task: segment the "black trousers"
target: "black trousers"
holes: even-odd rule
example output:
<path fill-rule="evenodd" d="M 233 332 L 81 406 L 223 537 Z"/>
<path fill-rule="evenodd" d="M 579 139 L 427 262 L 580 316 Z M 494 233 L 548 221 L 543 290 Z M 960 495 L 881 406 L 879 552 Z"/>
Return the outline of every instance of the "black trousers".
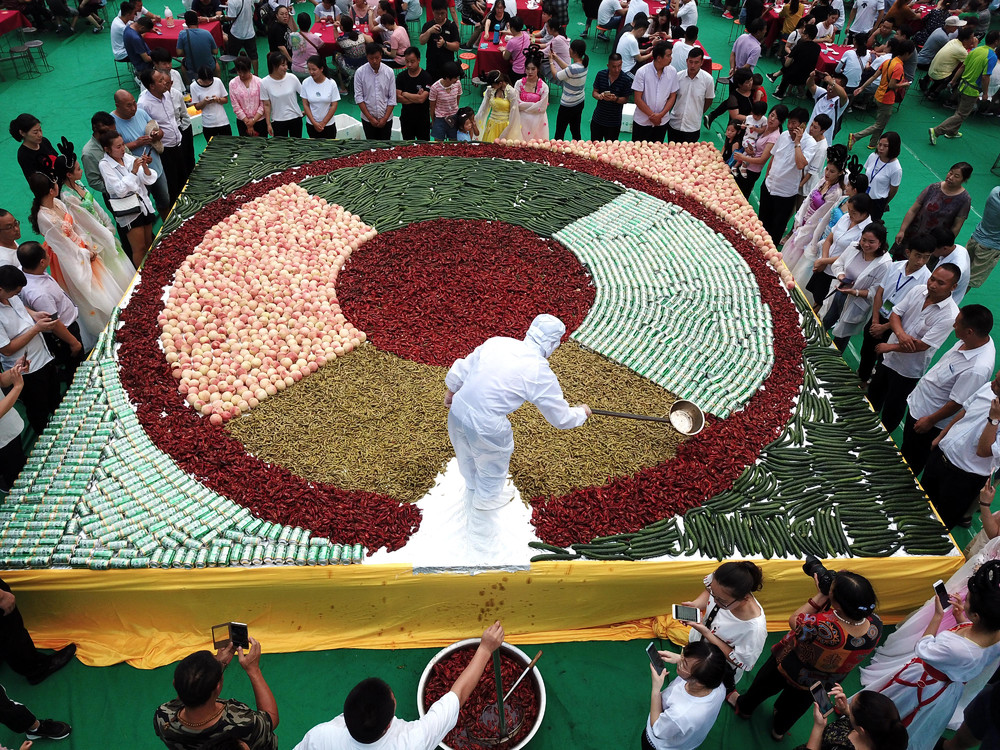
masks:
<path fill-rule="evenodd" d="M 878 336 L 874 336 L 870 331 L 871 320 L 864 326 L 864 336 L 859 358 L 859 362 L 858 375 L 861 380 L 867 382 L 870 378 L 877 362 L 881 362 L 882 357 L 875 352 L 875 348 L 878 344 L 887 342 L 892 333 L 890 329 Z"/>
<path fill-rule="evenodd" d="M 767 188 L 766 183 L 762 183 L 760 190 L 760 197 L 758 215 L 765 229 L 771 238 L 775 246 L 779 245 L 790 218 L 795 209 L 796 195 L 785 197 L 772 195 Z"/>
<path fill-rule="evenodd" d="M 591 140 L 596 141 L 615 141 L 619 140 L 620 132 L 620 124 L 616 126 L 609 126 L 597 124 L 592 118 L 590 125 Z"/>
<path fill-rule="evenodd" d="M 641 125 L 633 123 L 632 134 L 632 142 L 638 142 L 642 141 L 663 143 L 666 137 L 667 131 L 667 125 L 651 126 Z"/>
<path fill-rule="evenodd" d="M 950 462 L 939 447 L 933 449 L 928 458 L 921 482 L 946 527 L 951 529 L 965 519 L 971 516 L 971 510 L 978 494 L 985 484 L 988 477 L 964 471 Z"/>
<path fill-rule="evenodd" d="M 206 140 L 206 141 L 215 136 L 219 135 L 228 136 L 232 135 L 231 125 L 227 124 L 225 126 L 211 127 L 203 127 L 203 134 Z"/>
<path fill-rule="evenodd" d="M 907 414 L 904 425 L 903 443 L 901 453 L 908 463 L 915 476 L 920 474 L 924 470 L 930 453 L 932 449 L 932 442 L 943 431 L 935 426 L 925 433 L 919 433 L 915 431 L 914 426 L 916 421 L 911 414 Z"/>
<path fill-rule="evenodd" d="M 392 127 L 393 122 L 391 118 L 384 126 L 378 128 L 374 127 L 371 123 L 366 120 L 362 120 L 363 129 L 367 140 L 383 140 L 387 141 L 391 139 Z"/>
<path fill-rule="evenodd" d="M 700 130 L 690 131 L 682 131 L 674 128 L 668 125 L 667 128 L 668 138 L 668 142 L 673 143 L 694 143 L 699 141 L 700 137 Z"/>
<path fill-rule="evenodd" d="M 310 139 L 335 139 L 337 134 L 336 126 L 332 120 L 325 125 L 322 131 L 317 131 L 313 125 L 307 121 L 305 125 L 306 131 Z"/>
<path fill-rule="evenodd" d="M 869 212 L 872 222 L 882 222 L 882 217 L 886 210 L 888 201 L 887 198 L 879 198 L 877 199 L 871 199 L 870 212 Z"/>
<path fill-rule="evenodd" d="M 23 449 L 19 434 L 0 448 L 0 490 L 6 491 L 11 488 L 26 463 L 26 456 Z"/>
<path fill-rule="evenodd" d="M 27 677 L 40 672 L 46 665 L 50 657 L 37 650 L 25 626 L 19 609 L 16 605 L 10 614 L 0 616 L 0 660 L 5 661 L 17 673 Z M 0 590 L 11 592 L 10 586 L 0 579 Z M 0 707 L 0 717 L 2 717 L 2 707 Z M 0 718 L 6 724 L 7 722 Z"/>
<path fill-rule="evenodd" d="M 185 182 L 190 175 L 194 168 L 196 162 L 193 141 L 193 128 L 189 127 L 181 130 L 181 146 L 184 157 Z"/>
<path fill-rule="evenodd" d="M 165 148 L 161 154 L 161 160 L 166 178 L 170 204 L 174 204 L 179 196 L 189 173 L 187 169 L 187 159 L 182 141 L 179 145 Z"/>
<path fill-rule="evenodd" d="M 302 117 L 290 120 L 284 121 L 271 121 L 272 129 L 275 137 L 293 137 L 302 138 Z"/>
<path fill-rule="evenodd" d="M 876 369 L 868 388 L 867 397 L 876 413 L 880 412 L 883 425 L 888 432 L 893 432 L 902 420 L 906 410 L 906 399 L 919 382 L 919 378 L 911 378 L 905 377 L 888 367 L 883 362 Z"/>
<path fill-rule="evenodd" d="M 257 136 L 263 137 L 267 137 L 267 128 L 265 119 L 261 119 L 254 123 L 253 130 L 256 132 Z M 249 130 L 244 122 L 238 119 L 237 122 L 237 131 L 239 136 L 247 137 Z"/>
<path fill-rule="evenodd" d="M 813 274 L 807 284 L 806 289 L 812 294 L 815 306 L 822 305 L 835 278 L 821 271 Z M 829 327 L 825 318 L 823 322 L 824 327 Z"/>
<path fill-rule="evenodd" d="M 50 332 L 43 334 L 50 351 L 62 369 L 61 378 L 63 382 L 71 382 L 78 366 L 85 358 L 85 354 L 82 348 L 79 354 L 73 356 L 70 351 L 70 345 Z M 74 321 L 67 329 L 82 344 L 81 332 L 78 321 Z"/>
<path fill-rule="evenodd" d="M 24 406 L 28 420 L 35 432 L 39 435 L 43 432 L 51 415 L 58 407 L 61 400 L 61 393 L 56 363 L 54 359 L 35 372 L 23 375 L 24 384 L 19 399 Z"/>
<path fill-rule="evenodd" d="M 582 118 L 585 102 L 580 102 L 579 104 L 571 106 L 560 105 L 557 114 L 555 133 L 554 138 L 557 140 L 563 140 L 568 127 L 574 140 L 581 140 L 581 126 Z"/>
<path fill-rule="evenodd" d="M 809 690 L 793 687 L 778 669 L 777 661 L 772 654 L 756 675 L 749 689 L 737 699 L 737 708 L 741 714 L 748 716 L 754 712 L 759 705 L 773 695 L 780 694 L 774 705 L 773 731 L 778 734 L 785 734 L 794 724 L 811 706 L 813 701 Z"/>
<path fill-rule="evenodd" d="M 747 169 L 746 177 L 737 174 L 734 178 L 743 196 L 748 199 L 761 175 L 760 171 L 755 172 Z"/>
<path fill-rule="evenodd" d="M 431 127 L 428 118 L 419 116 L 407 118 L 400 117 L 400 127 L 403 140 L 420 140 L 429 141 L 431 137 Z M 391 139 L 391 120 L 388 124 L 389 131 L 384 140 Z M 368 132 L 366 127 L 366 137 Z"/>
<path fill-rule="evenodd" d="M 37 722 L 34 714 L 23 705 L 11 700 L 2 686 L 0 686 L 0 722 L 16 733 L 21 734 L 29 730 Z"/>

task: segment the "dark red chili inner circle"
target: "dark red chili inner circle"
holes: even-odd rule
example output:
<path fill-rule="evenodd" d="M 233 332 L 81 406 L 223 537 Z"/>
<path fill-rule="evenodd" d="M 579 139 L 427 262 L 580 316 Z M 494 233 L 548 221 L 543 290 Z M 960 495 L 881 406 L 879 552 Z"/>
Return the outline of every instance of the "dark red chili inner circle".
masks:
<path fill-rule="evenodd" d="M 345 315 L 379 349 L 428 365 L 448 366 L 492 336 L 523 337 L 535 315 L 546 312 L 560 318 L 567 326 L 567 335 L 580 326 L 595 298 L 595 289 L 586 271 L 574 254 L 555 240 L 542 238 L 522 227 L 498 221 L 436 219 L 411 225 L 381 234 L 355 251 L 338 277 L 338 297 Z"/>

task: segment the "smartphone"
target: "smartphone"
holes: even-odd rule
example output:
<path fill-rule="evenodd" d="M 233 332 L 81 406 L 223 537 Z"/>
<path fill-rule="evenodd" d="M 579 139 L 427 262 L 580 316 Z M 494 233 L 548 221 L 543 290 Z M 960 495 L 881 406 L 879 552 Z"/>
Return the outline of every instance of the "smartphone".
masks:
<path fill-rule="evenodd" d="M 646 650 L 647 654 L 654 669 L 656 670 L 657 674 L 662 674 L 666 668 L 666 664 L 660 656 L 658 650 L 653 642 L 650 642 Z"/>
<path fill-rule="evenodd" d="M 701 623 L 701 613 L 698 608 L 674 604 L 672 607 L 672 615 L 675 620 L 683 620 L 688 622 Z"/>
<path fill-rule="evenodd" d="M 934 590 L 940 601 L 943 608 L 947 609 L 951 605 L 948 592 L 943 581 L 939 579 L 933 585 Z"/>
<path fill-rule="evenodd" d="M 225 648 L 230 642 L 236 647 L 249 648 L 249 643 L 248 628 L 246 624 L 235 622 L 230 622 L 217 625 L 212 627 L 213 646 L 217 649 Z"/>
<path fill-rule="evenodd" d="M 818 706 L 822 714 L 825 716 L 832 712 L 834 708 L 829 699 L 829 695 L 823 685 L 818 680 L 809 688 L 814 701 Z"/>

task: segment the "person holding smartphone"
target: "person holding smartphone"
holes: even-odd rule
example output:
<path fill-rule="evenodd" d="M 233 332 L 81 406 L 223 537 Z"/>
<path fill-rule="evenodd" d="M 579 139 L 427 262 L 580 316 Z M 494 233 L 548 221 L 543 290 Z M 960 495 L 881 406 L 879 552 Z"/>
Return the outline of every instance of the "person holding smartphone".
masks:
<path fill-rule="evenodd" d="M 745 672 L 753 669 L 762 652 L 767 636 L 766 619 L 763 609 L 753 594 L 763 587 L 763 571 L 752 561 L 725 562 L 704 579 L 705 591 L 692 601 L 682 602 L 682 606 L 690 606 L 704 612 L 703 621 L 696 623 L 681 621 L 691 627 L 689 643 L 705 640 L 719 648 L 726 657 L 735 683 L 739 681 Z"/>
<path fill-rule="evenodd" d="M 906 750 L 909 739 L 908 733 L 893 702 L 885 696 L 873 691 L 861 691 L 848 701 L 841 686 L 837 684 L 830 690 L 828 699 L 825 692 L 822 697 L 827 705 L 823 708 L 818 701 L 813 704 L 813 727 L 807 743 L 794 750 Z M 839 716 L 829 724 L 828 717 L 834 709 Z M 828 704 L 833 698 L 833 705 Z"/>
<path fill-rule="evenodd" d="M 813 702 L 810 687 L 818 681 L 829 690 L 858 666 L 877 645 L 882 636 L 882 622 L 875 613 L 876 595 L 870 582 L 861 575 L 845 570 L 835 572 L 829 585 L 823 587 L 815 574 L 817 592 L 788 619 L 792 630 L 773 647 L 771 657 L 758 671 L 749 689 L 735 700 L 735 710 L 740 717 L 749 718 L 759 705 L 771 696 L 780 694 L 774 705 L 771 734 L 774 741 L 781 741 L 792 726 L 810 707 Z"/>
<path fill-rule="evenodd" d="M 717 717 L 727 692 L 733 687 L 732 674 L 726 658 L 718 647 L 707 641 L 697 641 L 684 647 L 680 655 L 666 650 L 657 652 L 663 661 L 676 666 L 676 678 L 663 690 L 669 670 L 658 671 L 651 663 L 652 687 L 649 716 L 642 737 L 642 750 L 691 750 L 698 747 L 705 740 Z"/>

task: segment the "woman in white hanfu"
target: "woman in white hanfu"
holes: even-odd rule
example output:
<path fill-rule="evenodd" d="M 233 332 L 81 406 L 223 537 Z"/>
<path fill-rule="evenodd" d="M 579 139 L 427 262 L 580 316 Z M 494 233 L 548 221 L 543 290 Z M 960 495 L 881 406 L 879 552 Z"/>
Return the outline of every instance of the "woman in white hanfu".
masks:
<path fill-rule="evenodd" d="M 968 597 L 963 601 L 959 596 L 951 595 L 951 609 L 956 623 L 953 627 L 941 630 L 945 611 L 936 595 L 932 602 L 934 612 L 906 662 L 892 671 L 885 669 L 885 661 L 876 667 L 882 674 L 876 679 L 862 682 L 866 689 L 879 692 L 893 700 L 910 735 L 908 750 L 931 750 L 947 726 L 961 701 L 966 684 L 985 674 L 987 678 L 993 673 L 991 667 L 1000 656 L 1000 561 L 989 560 L 978 568 L 968 580 Z"/>
<path fill-rule="evenodd" d="M 110 272 L 104 259 L 108 258 L 114 264 L 118 251 L 112 234 L 95 218 L 87 214 L 81 214 L 79 223 L 66 205 L 58 198 L 59 186 L 46 175 L 35 173 L 28 177 L 29 186 L 35 196 L 30 215 L 32 228 L 44 237 L 46 249 L 49 253 L 52 276 L 62 286 L 78 308 L 80 326 L 93 341 L 107 325 L 113 311 L 123 296 L 129 279 L 124 279 L 124 286 Z"/>

